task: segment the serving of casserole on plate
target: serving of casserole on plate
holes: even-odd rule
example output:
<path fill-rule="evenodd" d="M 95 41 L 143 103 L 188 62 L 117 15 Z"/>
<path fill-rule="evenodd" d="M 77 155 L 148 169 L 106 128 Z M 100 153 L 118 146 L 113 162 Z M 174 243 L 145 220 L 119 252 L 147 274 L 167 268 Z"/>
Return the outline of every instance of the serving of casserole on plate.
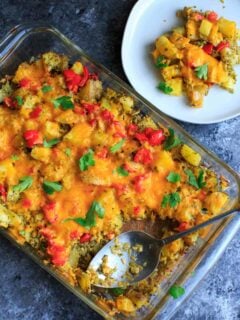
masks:
<path fill-rule="evenodd" d="M 94 63 L 78 48 L 55 29 L 41 26 L 20 26 L 10 33 L 0 45 L 1 55 L 0 122 L 1 127 L 0 150 L 0 190 L 1 204 L 0 218 L 1 232 L 13 241 L 85 302 L 105 317 L 141 319 L 149 319 L 161 310 L 163 318 L 167 319 L 212 265 L 238 229 L 240 223 L 238 218 L 226 221 L 199 234 L 194 234 L 165 247 L 158 270 L 147 280 L 133 286 L 116 290 L 104 290 L 95 288 L 91 272 L 87 271 L 88 264 L 96 252 L 107 242 L 123 231 L 131 229 L 143 229 L 159 237 L 179 232 L 208 219 L 224 210 L 234 208 L 239 200 L 239 177 L 229 167 L 194 141 L 179 127 L 146 102 L 108 71 Z M 185 284 L 186 295 L 176 302 L 169 299 L 168 292 L 173 283 L 181 284 L 193 269 L 197 267 L 195 277 Z"/>

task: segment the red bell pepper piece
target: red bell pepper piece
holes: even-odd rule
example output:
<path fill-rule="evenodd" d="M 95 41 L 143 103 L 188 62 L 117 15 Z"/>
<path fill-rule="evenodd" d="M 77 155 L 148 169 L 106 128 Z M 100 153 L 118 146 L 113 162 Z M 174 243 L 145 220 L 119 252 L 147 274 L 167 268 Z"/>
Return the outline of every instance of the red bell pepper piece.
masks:
<path fill-rule="evenodd" d="M 80 243 L 85 243 L 90 242 L 90 241 L 92 237 L 90 233 L 84 233 L 80 238 Z"/>
<path fill-rule="evenodd" d="M 89 78 L 89 72 L 87 67 L 85 65 L 83 68 L 83 75 L 79 83 L 79 87 L 81 87 L 85 86 L 85 85 Z"/>
<path fill-rule="evenodd" d="M 5 97 L 3 101 L 5 106 L 9 107 L 10 108 L 16 108 L 18 106 L 17 102 L 12 99 L 14 98 L 9 97 Z"/>
<path fill-rule="evenodd" d="M 54 202 L 50 202 L 46 204 L 45 204 L 42 209 L 44 213 L 44 215 L 46 219 L 49 223 L 53 223 L 56 222 L 58 215 L 57 217 L 56 208 L 56 203 Z"/>
<path fill-rule="evenodd" d="M 104 159 L 107 158 L 108 152 L 108 148 L 106 147 L 104 147 L 96 153 L 97 157 Z"/>
<path fill-rule="evenodd" d="M 151 151 L 145 148 L 140 148 L 142 149 L 139 149 L 135 155 L 133 160 L 136 162 L 141 163 L 146 165 L 151 164 L 151 163 L 153 159 Z"/>
<path fill-rule="evenodd" d="M 134 179 L 134 185 L 136 192 L 140 193 L 144 191 L 144 189 L 142 185 L 143 181 L 147 178 L 146 174 L 141 174 L 143 175 L 136 176 Z"/>
<path fill-rule="evenodd" d="M 29 113 L 30 118 L 35 119 L 39 117 L 42 111 L 42 110 L 41 106 L 36 106 L 30 114 Z"/>
<path fill-rule="evenodd" d="M 230 47 L 230 43 L 227 41 L 223 41 L 221 42 L 220 42 L 216 48 L 216 49 L 217 52 L 221 52 L 223 49 L 228 48 Z"/>
<path fill-rule="evenodd" d="M 207 18 L 209 21 L 215 23 L 213 22 L 217 22 L 218 18 L 218 14 L 216 12 L 212 11 L 208 13 Z"/>
<path fill-rule="evenodd" d="M 204 18 L 204 16 L 199 13 L 194 13 L 193 18 L 195 21 L 202 21 Z"/>
<path fill-rule="evenodd" d="M 32 204 L 31 200 L 27 198 L 24 198 L 22 201 L 22 206 L 27 209 L 28 208 L 30 208 Z"/>
<path fill-rule="evenodd" d="M 116 184 L 112 184 L 112 187 L 115 189 L 118 196 L 122 195 L 126 188 L 126 185 L 118 183 L 114 183 Z"/>
<path fill-rule="evenodd" d="M 67 69 L 63 71 L 63 73 L 64 77 L 67 88 L 74 93 L 76 93 L 78 91 L 80 80 L 81 82 L 81 76 L 70 69 Z"/>
<path fill-rule="evenodd" d="M 42 236 L 47 240 L 50 242 L 51 242 L 51 241 L 54 237 L 54 231 L 47 227 L 43 228 L 42 227 L 39 231 Z"/>
<path fill-rule="evenodd" d="M 99 104 L 87 103 L 83 102 L 82 105 L 85 111 L 89 114 L 91 114 L 95 112 L 99 109 Z"/>
<path fill-rule="evenodd" d="M 23 135 L 25 140 L 28 147 L 31 148 L 35 145 L 37 144 L 41 144 L 42 143 L 42 139 L 39 132 L 36 130 L 28 130 L 26 131 L 25 131 Z"/>
<path fill-rule="evenodd" d="M 140 208 L 141 207 L 137 206 L 133 208 L 133 212 L 135 216 L 138 216 L 140 212 Z"/>
<path fill-rule="evenodd" d="M 108 110 L 103 110 L 100 115 L 102 119 L 106 121 L 106 122 L 110 124 L 111 123 L 113 122 L 114 117 L 112 113 Z"/>
<path fill-rule="evenodd" d="M 78 230 L 74 230 L 70 232 L 70 238 L 71 240 L 75 240 L 80 238 L 80 232 Z"/>
<path fill-rule="evenodd" d="M 22 89 L 23 88 L 29 89 L 31 86 L 31 80 L 27 78 L 24 78 L 19 81 L 19 85 Z"/>
<path fill-rule="evenodd" d="M 178 229 L 177 227 L 178 231 L 182 232 L 187 230 L 189 227 L 189 223 L 187 222 L 181 222 L 178 227 Z"/>
<path fill-rule="evenodd" d="M 137 131 L 138 130 L 138 126 L 132 123 L 133 124 L 128 125 L 127 128 L 127 133 L 129 136 L 133 136 Z"/>
<path fill-rule="evenodd" d="M 161 144 L 165 141 L 165 138 L 164 131 L 161 129 L 157 130 L 155 130 L 151 133 L 150 133 L 148 137 L 149 141 L 149 144 L 152 146 L 160 145 Z"/>
<path fill-rule="evenodd" d="M 204 45 L 202 49 L 208 54 L 211 55 L 213 51 L 214 46 L 210 43 L 208 43 Z"/>
<path fill-rule="evenodd" d="M 47 253 L 52 257 L 52 263 L 57 266 L 62 266 L 66 263 L 67 259 L 67 255 L 65 249 L 66 248 L 62 245 L 57 244 L 53 242 L 51 242 L 48 247 L 47 249 Z"/>

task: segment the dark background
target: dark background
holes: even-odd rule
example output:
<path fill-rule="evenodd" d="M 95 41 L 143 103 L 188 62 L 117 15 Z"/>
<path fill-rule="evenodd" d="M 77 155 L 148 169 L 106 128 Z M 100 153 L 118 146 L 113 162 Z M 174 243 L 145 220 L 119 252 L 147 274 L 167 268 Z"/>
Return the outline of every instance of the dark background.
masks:
<path fill-rule="evenodd" d="M 40 21 L 52 24 L 95 59 L 103 64 L 120 77 L 126 80 L 121 64 L 121 58 L 120 53 L 122 36 L 127 17 L 136 1 L 130 0 L 115 0 L 41 1 L 22 1 L 0 0 L 0 37 L 4 36 L 13 26 L 23 22 Z M 85 319 L 98 320 L 102 318 L 87 307 L 44 271 L 15 248 L 6 240 L 0 237 L 0 320 L 69 320 Z M 176 320 L 235 320 L 240 319 L 240 268 L 239 264 L 240 256 L 240 238 L 239 233 L 231 243 L 223 256 L 215 267 L 195 291 L 191 298 L 182 307 L 174 318 Z M 236 170 L 240 171 L 240 118 L 215 125 L 200 126 L 180 123 L 188 131 L 209 148 L 216 153 Z"/>

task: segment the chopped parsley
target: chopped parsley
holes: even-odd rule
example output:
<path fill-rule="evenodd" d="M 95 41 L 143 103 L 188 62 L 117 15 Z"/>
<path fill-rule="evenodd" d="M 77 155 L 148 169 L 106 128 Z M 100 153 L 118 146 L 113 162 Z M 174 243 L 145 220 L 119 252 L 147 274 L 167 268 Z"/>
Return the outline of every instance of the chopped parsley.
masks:
<path fill-rule="evenodd" d="M 180 297 L 185 294 L 185 289 L 183 287 L 175 285 L 174 285 L 170 288 L 169 293 L 174 299 L 176 299 Z"/>
<path fill-rule="evenodd" d="M 74 107 L 74 105 L 72 101 L 70 96 L 63 96 L 58 98 L 57 98 L 52 101 L 55 108 L 59 108 L 60 106 L 64 109 L 62 110 L 73 109 Z"/>
<path fill-rule="evenodd" d="M 125 293 L 126 289 L 118 287 L 114 288 L 111 288 L 110 291 L 113 295 L 118 296 L 123 295 Z"/>
<path fill-rule="evenodd" d="M 42 90 L 43 93 L 47 93 L 51 91 L 52 91 L 52 87 L 49 85 L 44 85 L 41 90 Z"/>
<path fill-rule="evenodd" d="M 175 183 L 179 182 L 181 179 L 181 178 L 179 174 L 174 172 L 170 172 L 168 176 L 167 177 L 168 182 Z"/>
<path fill-rule="evenodd" d="M 203 188 L 206 184 L 206 182 L 204 180 L 204 171 L 202 170 L 201 169 L 197 178 L 196 178 L 194 174 L 191 169 L 186 169 L 185 172 L 188 177 L 188 184 L 189 184 L 197 188 L 198 189 L 199 189 Z"/>
<path fill-rule="evenodd" d="M 180 196 L 178 192 L 173 192 L 175 193 L 169 193 L 171 194 L 164 195 L 161 205 L 162 208 L 166 208 L 168 205 L 172 208 L 175 208 L 179 204 L 181 200 Z"/>
<path fill-rule="evenodd" d="M 60 192 L 62 189 L 62 185 L 58 182 L 53 182 L 45 180 L 43 183 L 43 189 L 46 193 L 50 195 L 54 193 L 55 192 Z"/>
<path fill-rule="evenodd" d="M 110 148 L 110 152 L 113 153 L 115 153 L 120 150 L 125 142 L 126 139 L 121 139 L 121 140 Z"/>
<path fill-rule="evenodd" d="M 96 226 L 96 214 L 99 218 L 103 219 L 103 218 L 105 214 L 105 210 L 99 202 L 95 201 L 93 201 L 87 213 L 85 218 L 80 218 L 82 217 L 76 218 L 69 218 L 64 221 L 73 221 L 82 226 L 86 228 L 86 229 L 90 229 L 92 227 Z"/>
<path fill-rule="evenodd" d="M 81 171 L 86 171 L 90 166 L 94 166 L 95 165 L 95 161 L 93 155 L 94 157 L 94 153 L 92 149 L 88 149 L 90 150 L 79 159 L 79 167 Z"/>
<path fill-rule="evenodd" d="M 199 66 L 195 68 L 195 72 L 197 77 L 200 79 L 207 80 L 208 76 L 208 64 L 204 64 L 204 65 Z"/>
<path fill-rule="evenodd" d="M 169 65 L 165 63 L 166 60 L 164 56 L 159 56 L 156 60 L 156 64 L 155 64 L 157 68 L 164 68 L 168 66 Z"/>
<path fill-rule="evenodd" d="M 121 166 L 119 166 L 116 170 L 119 175 L 124 176 L 124 177 L 129 175 L 129 172 L 126 170 Z"/>
<path fill-rule="evenodd" d="M 20 96 L 16 96 L 15 98 L 19 106 L 22 106 L 24 103 L 24 101 L 22 97 Z"/>
<path fill-rule="evenodd" d="M 19 156 L 15 154 L 14 153 L 11 157 L 11 160 L 15 161 L 19 160 Z"/>
<path fill-rule="evenodd" d="M 70 148 L 66 148 L 64 151 L 67 156 L 70 157 L 71 155 L 71 149 Z"/>
<path fill-rule="evenodd" d="M 19 179 L 19 184 L 18 184 L 14 186 L 13 187 L 13 191 L 16 192 L 20 193 L 29 188 L 30 188 L 33 182 L 33 178 L 30 176 L 26 176 Z"/>
<path fill-rule="evenodd" d="M 174 129 L 170 128 L 167 130 L 169 131 L 169 135 L 165 141 L 164 144 L 164 149 L 168 151 L 177 146 L 182 143 L 181 142 L 181 141 L 179 137 L 175 135 Z"/>
<path fill-rule="evenodd" d="M 164 81 L 160 82 L 157 87 L 157 88 L 162 91 L 162 92 L 166 94 L 170 94 L 173 90 L 171 87 L 166 84 L 166 82 L 162 82 Z"/>
<path fill-rule="evenodd" d="M 47 142 L 44 138 L 43 145 L 43 146 L 47 148 L 51 148 L 52 147 L 60 142 L 60 139 L 56 138 L 55 138 L 53 139 L 52 139 L 48 141 Z"/>

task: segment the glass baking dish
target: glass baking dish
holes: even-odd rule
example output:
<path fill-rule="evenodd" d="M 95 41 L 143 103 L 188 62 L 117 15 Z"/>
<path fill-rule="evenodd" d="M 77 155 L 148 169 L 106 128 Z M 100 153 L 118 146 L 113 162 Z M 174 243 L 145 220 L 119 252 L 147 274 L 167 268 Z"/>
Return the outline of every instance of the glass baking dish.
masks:
<path fill-rule="evenodd" d="M 183 129 L 153 106 L 121 80 L 104 67 L 95 62 L 84 53 L 81 49 L 53 27 L 36 23 L 20 25 L 12 29 L 0 43 L 0 76 L 7 74 L 12 74 L 21 62 L 30 60 L 33 57 L 48 51 L 53 51 L 67 55 L 73 61 L 80 58 L 81 61 L 89 67 L 91 71 L 99 74 L 104 86 L 109 87 L 133 97 L 137 106 L 143 114 L 147 114 L 153 118 L 153 120 L 167 127 L 172 127 L 183 140 L 201 154 L 204 163 L 219 174 L 224 176 L 230 181 L 230 186 L 227 191 L 230 196 L 230 200 L 227 209 L 231 209 L 238 206 L 240 198 L 240 177 L 228 165 L 224 163 L 213 154 L 191 138 Z M 95 296 L 85 294 L 78 288 L 71 285 L 60 273 L 50 266 L 45 265 L 38 255 L 33 250 L 29 245 L 21 245 L 17 243 L 7 230 L 0 229 L 0 233 L 6 237 L 64 285 L 66 287 L 78 297 L 106 319 L 152 319 L 159 313 L 159 319 L 170 319 L 179 307 L 189 295 L 216 262 L 223 252 L 228 244 L 240 228 L 240 218 L 238 214 L 235 217 L 227 219 L 218 224 L 213 226 L 205 237 L 203 238 L 184 255 L 171 273 L 169 277 L 159 284 L 159 289 L 156 295 L 152 296 L 150 305 L 139 312 L 132 317 L 120 314 L 113 317 L 108 315 L 104 309 L 97 305 Z M 184 286 L 186 290 L 185 296 L 175 300 L 168 295 L 168 291 L 171 285 L 175 282 Z"/>

